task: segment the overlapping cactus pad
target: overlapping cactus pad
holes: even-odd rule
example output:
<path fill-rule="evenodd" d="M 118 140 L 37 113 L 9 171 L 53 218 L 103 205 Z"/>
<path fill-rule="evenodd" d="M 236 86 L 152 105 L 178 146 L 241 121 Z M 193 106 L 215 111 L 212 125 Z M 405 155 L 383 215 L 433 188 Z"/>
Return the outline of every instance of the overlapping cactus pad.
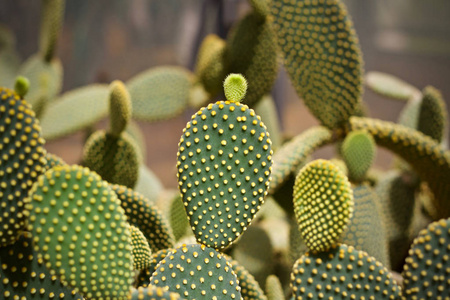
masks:
<path fill-rule="evenodd" d="M 174 293 L 167 291 L 164 288 L 160 287 L 150 286 L 145 288 L 141 287 L 136 290 L 132 292 L 131 297 L 128 299 L 133 300 L 176 300 L 181 299 L 179 295 L 179 294 Z"/>
<path fill-rule="evenodd" d="M 344 140 L 341 146 L 341 153 L 344 160 L 348 168 L 349 176 L 350 180 L 359 182 L 363 180 L 367 171 L 370 168 L 375 157 L 376 145 L 374 140 L 372 136 L 368 133 L 363 130 L 359 130 L 357 131 L 353 131 L 348 134 Z"/>
<path fill-rule="evenodd" d="M 59 276 L 62 282 L 80 292 L 84 297 L 100 299 L 113 298 L 119 299 L 125 297 L 130 291 L 132 278 L 131 233 L 124 212 L 116 195 L 98 175 L 86 168 L 66 165 L 54 167 L 41 176 L 33 187 L 30 200 L 26 205 L 29 222 L 29 230 L 32 234 L 35 248 L 42 256 L 45 262 L 45 266 L 50 269 L 51 274 Z"/>
<path fill-rule="evenodd" d="M 179 145 L 177 168 L 179 185 L 190 224 L 199 242 L 217 249 L 226 247 L 240 236 L 250 223 L 263 202 L 268 188 L 271 170 L 272 160 L 271 142 L 265 126 L 253 110 L 238 102 L 220 101 L 201 109 L 194 115 L 184 130 Z"/>
<path fill-rule="evenodd" d="M 325 160 L 320 159 L 307 164 L 299 173 L 296 178 L 294 188 L 294 210 L 302 237 L 309 249 L 319 251 L 325 251 L 337 241 L 347 225 L 352 215 L 353 207 L 353 193 L 349 182 L 341 170 L 332 163 Z"/>
<path fill-rule="evenodd" d="M 44 140 L 41 136 L 41 129 L 29 104 L 24 100 L 20 99 L 18 95 L 11 90 L 0 88 L 0 134 L 1 138 L 0 147 L 0 176 L 1 180 L 0 187 L 0 247 L 14 242 L 25 225 L 25 218 L 23 213 L 24 207 L 24 200 L 27 196 L 30 188 L 39 175 L 43 173 L 45 169 L 46 161 L 45 157 Z"/>
<path fill-rule="evenodd" d="M 384 299 L 401 300 L 401 289 L 394 281 L 388 270 L 379 262 L 362 251 L 357 251 L 353 247 L 344 245 L 334 245 L 329 251 L 320 253 L 308 252 L 295 263 L 291 277 L 291 285 L 295 299 L 374 299 L 379 300 Z"/>
<path fill-rule="evenodd" d="M 232 266 L 223 255 L 211 248 L 204 245 L 194 244 L 196 245 L 184 245 L 174 250 L 165 258 L 159 263 L 150 280 L 151 285 L 163 287 L 168 286 L 169 291 L 178 293 L 183 297 L 189 299 L 219 299 L 223 300 L 230 299 L 241 299 L 240 288 L 235 274 L 232 270 Z"/>
<path fill-rule="evenodd" d="M 151 250 L 149 246 L 148 242 L 142 232 L 135 226 L 131 225 L 130 227 L 131 231 L 131 239 L 133 259 L 133 270 L 141 270 L 149 267 L 151 260 Z"/>

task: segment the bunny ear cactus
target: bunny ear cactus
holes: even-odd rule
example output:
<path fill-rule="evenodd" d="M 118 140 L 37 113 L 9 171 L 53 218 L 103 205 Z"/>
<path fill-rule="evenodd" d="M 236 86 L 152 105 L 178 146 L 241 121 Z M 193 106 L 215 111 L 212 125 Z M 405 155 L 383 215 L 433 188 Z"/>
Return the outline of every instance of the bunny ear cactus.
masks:
<path fill-rule="evenodd" d="M 23 99 L 27 93 L 29 89 L 30 82 L 29 81 L 26 77 L 20 76 L 19 75 L 16 79 L 14 86 L 14 90 L 17 95 L 21 98 Z"/>
<path fill-rule="evenodd" d="M 24 228 L 26 220 L 24 213 L 24 203 L 33 184 L 41 174 L 45 171 L 46 161 L 46 152 L 43 146 L 45 142 L 41 135 L 41 129 L 33 111 L 28 103 L 11 90 L 0 88 L 0 133 L 1 137 L 0 148 L 0 176 L 1 180 L 0 189 L 0 247 L 10 244 L 17 240 L 20 233 Z"/>
<path fill-rule="evenodd" d="M 446 131 L 447 123 L 447 111 L 445 103 L 441 94 L 438 90 L 431 86 L 427 86 L 423 91 L 423 95 L 421 103 L 421 107 L 419 116 L 417 129 L 440 143 L 443 139 L 444 135 Z"/>
<path fill-rule="evenodd" d="M 131 233 L 131 240 L 133 260 L 133 270 L 142 270 L 149 267 L 151 260 L 151 250 L 147 241 L 145 237 L 141 231 L 135 226 L 131 225 L 130 227 Z"/>
<path fill-rule="evenodd" d="M 269 16 L 270 12 L 270 1 L 272 0 L 250 0 L 250 3 L 255 13 L 264 18 Z"/>
<path fill-rule="evenodd" d="M 128 124 L 131 118 L 132 109 L 130 96 L 124 84 L 121 81 L 117 80 L 111 83 L 110 88 L 111 92 L 110 93 L 110 130 L 109 130 L 112 135 L 119 136 L 124 131 Z"/>
<path fill-rule="evenodd" d="M 150 283 L 150 278 L 160 261 L 162 260 L 175 249 L 171 248 L 167 248 L 169 249 L 162 249 L 152 254 L 150 259 L 150 263 L 148 267 L 140 271 L 138 275 L 134 284 L 135 287 L 147 287 Z"/>
<path fill-rule="evenodd" d="M 50 62 L 54 56 L 56 50 L 56 46 L 58 39 L 59 33 L 61 29 L 63 22 L 64 16 L 65 0 L 42 0 L 42 17 L 40 33 L 40 53 L 44 58 L 45 62 Z"/>
<path fill-rule="evenodd" d="M 32 233 L 35 250 L 41 253 L 47 267 L 52 275 L 60 276 L 62 282 L 73 288 L 87 298 L 125 298 L 129 293 L 131 288 L 132 274 L 131 233 L 125 214 L 116 195 L 98 175 L 88 169 L 76 165 L 70 166 L 54 167 L 41 176 L 33 186 L 30 198 L 26 205 L 29 226 L 28 230 Z"/>
<path fill-rule="evenodd" d="M 244 78 L 238 79 L 239 75 L 230 75 L 225 81 L 227 95 L 231 98 L 226 101 L 220 101 L 202 108 L 194 114 L 184 129 L 179 144 L 177 156 L 178 182 L 189 221 L 198 242 L 217 249 L 224 249 L 232 243 L 247 229 L 256 213 L 264 201 L 269 184 L 272 161 L 271 142 L 265 126 L 255 112 L 247 106 L 238 102 L 245 93 Z"/>
<path fill-rule="evenodd" d="M 405 265 L 402 274 L 404 280 L 403 284 L 404 288 L 404 299 L 448 299 L 450 296 L 449 262 L 450 252 L 450 219 L 442 219 L 438 221 L 430 224 L 427 228 L 420 232 L 419 236 L 415 239 L 407 257 L 405 261 Z"/>
<path fill-rule="evenodd" d="M 343 245 L 333 245 L 327 252 L 309 252 L 295 262 L 291 276 L 291 286 L 295 299 L 386 299 L 401 300 L 401 289 L 395 282 L 387 269 L 379 262 L 365 252 L 356 250 L 352 246 Z"/>
<path fill-rule="evenodd" d="M 320 159 L 307 164 L 298 174 L 295 181 L 293 198 L 294 204 L 294 210 L 301 234 L 308 248 L 315 251 L 325 251 L 337 242 L 352 216 L 354 203 L 353 198 L 353 193 L 349 182 L 346 176 L 333 164 L 325 160 Z"/>
<path fill-rule="evenodd" d="M 364 131 L 351 131 L 346 137 L 343 142 L 341 146 L 341 154 L 347 166 L 349 174 L 349 178 L 351 181 L 360 182 L 364 179 L 366 174 L 368 170 L 371 166 L 373 162 L 375 157 L 376 145 L 374 140 L 371 135 Z"/>
<path fill-rule="evenodd" d="M 278 44 L 285 61 L 285 66 L 298 95 L 304 100 L 305 104 L 316 118 L 325 126 L 331 129 L 343 126 L 346 120 L 353 114 L 360 101 L 362 90 L 362 60 L 358 40 L 351 21 L 343 4 L 339 0 L 325 1 L 308 1 L 272 0 L 271 17 L 278 40 Z"/>
<path fill-rule="evenodd" d="M 54 154 L 47 152 L 46 157 L 47 164 L 46 165 L 46 171 L 56 166 L 61 166 L 66 165 L 66 164 L 63 159 Z"/>
<path fill-rule="evenodd" d="M 131 295 L 128 299 L 133 300 L 177 300 L 182 299 L 179 294 L 167 291 L 166 289 L 161 287 L 150 286 L 148 287 L 140 287 L 136 290 L 133 291 Z"/>
<path fill-rule="evenodd" d="M 377 93 L 383 96 L 394 99 L 405 101 L 409 101 L 421 96 L 420 95 L 420 91 L 416 88 L 408 83 L 392 75 L 380 72 L 371 71 L 367 73 L 365 77 L 365 83 L 368 88 Z"/>
<path fill-rule="evenodd" d="M 159 263 L 150 280 L 151 285 L 163 287 L 168 287 L 169 291 L 178 293 L 183 297 L 189 299 L 242 299 L 238 281 L 231 265 L 223 255 L 215 250 L 204 245 L 194 244 L 196 245 L 184 245 L 174 250 Z"/>

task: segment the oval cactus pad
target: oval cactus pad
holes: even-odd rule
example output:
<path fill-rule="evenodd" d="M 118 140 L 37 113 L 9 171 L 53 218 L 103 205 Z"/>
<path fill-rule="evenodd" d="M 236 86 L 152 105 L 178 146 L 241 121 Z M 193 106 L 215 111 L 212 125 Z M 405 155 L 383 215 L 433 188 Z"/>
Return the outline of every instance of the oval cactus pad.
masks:
<path fill-rule="evenodd" d="M 236 240 L 248 226 L 263 202 L 269 185 L 272 162 L 271 142 L 265 126 L 258 115 L 247 106 L 238 102 L 230 101 L 220 101 L 199 110 L 185 128 L 179 143 L 178 160 L 177 164 L 179 188 L 183 196 L 183 200 L 190 224 L 198 242 L 217 249 L 226 247 Z"/>

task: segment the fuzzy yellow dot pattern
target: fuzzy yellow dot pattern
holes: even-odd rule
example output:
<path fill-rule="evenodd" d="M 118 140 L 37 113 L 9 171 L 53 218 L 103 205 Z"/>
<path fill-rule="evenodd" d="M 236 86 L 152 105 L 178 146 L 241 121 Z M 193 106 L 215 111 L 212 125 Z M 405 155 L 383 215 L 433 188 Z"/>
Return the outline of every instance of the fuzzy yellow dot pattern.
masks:
<path fill-rule="evenodd" d="M 132 292 L 131 297 L 128 299 L 133 300 L 175 300 L 182 299 L 179 294 L 174 293 L 167 291 L 165 288 L 161 287 L 149 286 L 147 287 L 140 287 Z"/>

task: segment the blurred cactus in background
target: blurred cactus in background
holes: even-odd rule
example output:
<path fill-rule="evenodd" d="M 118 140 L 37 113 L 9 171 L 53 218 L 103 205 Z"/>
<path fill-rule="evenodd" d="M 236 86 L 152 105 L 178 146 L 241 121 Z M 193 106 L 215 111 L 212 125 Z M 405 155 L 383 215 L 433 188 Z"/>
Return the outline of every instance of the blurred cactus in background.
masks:
<path fill-rule="evenodd" d="M 440 91 L 431 86 L 420 89 L 395 76 L 377 71 L 364 72 L 362 53 L 354 26 L 344 4 L 339 0 L 250 0 L 227 34 L 205 33 L 199 43 L 192 70 L 178 65 L 157 65 L 132 75 L 128 80 L 86 84 L 62 93 L 63 65 L 57 56 L 61 36 L 66 5 L 65 0 L 42 0 L 39 50 L 21 64 L 14 47 L 21 40 L 4 27 L 0 27 L 0 105 L 0 299 L 236 299 L 253 300 L 314 299 L 450 299 L 450 152 L 447 145 L 448 109 Z M 146 164 L 147 151 L 165 140 L 147 139 L 141 129 L 145 123 L 166 124 L 178 118 L 187 119 L 184 128 L 175 134 L 179 140 L 176 156 L 170 157 L 173 188 L 166 186 Z M 295 134 L 284 131 L 277 93 L 272 94 L 280 70 L 285 70 L 299 98 L 317 123 Z M 363 92 L 363 87 L 404 106 L 396 122 L 371 117 Z M 75 165 L 47 150 L 46 141 L 64 138 L 81 131 L 84 135 L 81 160 Z M 379 168 L 376 158 L 380 146 L 395 155 L 392 167 Z M 328 146 L 332 153 L 328 158 L 319 151 Z M 295 121 L 300 128 L 302 121 L 299 116 Z M 110 120 L 105 129 L 103 119 Z"/>

